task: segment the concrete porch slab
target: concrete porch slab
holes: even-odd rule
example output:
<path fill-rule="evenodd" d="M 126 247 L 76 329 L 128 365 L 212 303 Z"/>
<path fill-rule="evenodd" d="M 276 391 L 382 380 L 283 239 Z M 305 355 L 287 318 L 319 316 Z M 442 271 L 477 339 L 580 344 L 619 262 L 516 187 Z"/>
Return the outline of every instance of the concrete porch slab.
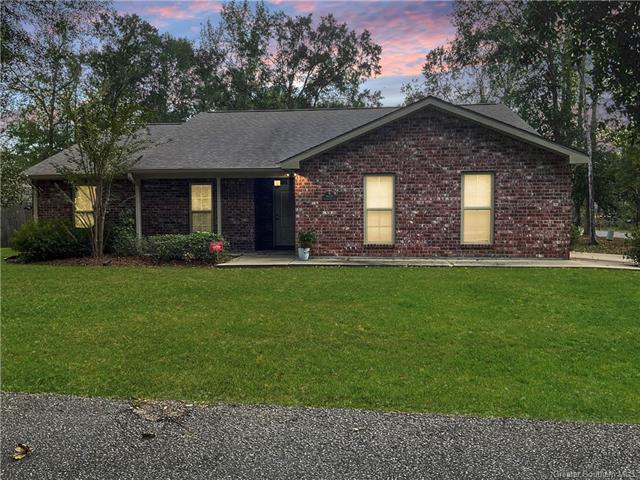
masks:
<path fill-rule="evenodd" d="M 573 251 L 569 260 L 557 259 L 505 258 L 423 258 L 401 257 L 390 258 L 370 257 L 313 257 L 308 261 L 300 261 L 293 255 L 279 252 L 275 254 L 244 254 L 216 266 L 220 268 L 300 267 L 318 267 L 322 266 L 351 267 L 361 266 L 370 267 L 508 267 L 587 268 L 600 268 L 634 270 L 640 272 L 640 269 L 618 255 L 581 254 Z"/>

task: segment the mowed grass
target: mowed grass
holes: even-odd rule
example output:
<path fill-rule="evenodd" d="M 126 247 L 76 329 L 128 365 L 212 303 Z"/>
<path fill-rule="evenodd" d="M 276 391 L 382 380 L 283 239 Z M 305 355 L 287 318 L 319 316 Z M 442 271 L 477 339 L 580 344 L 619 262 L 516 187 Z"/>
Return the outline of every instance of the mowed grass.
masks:
<path fill-rule="evenodd" d="M 2 389 L 7 391 L 48 392 L 128 398 L 167 398 L 197 401 L 344 407 L 482 415 L 626 422 L 640 422 L 640 272 L 587 269 L 337 268 L 257 269 L 82 267 L 2 264 Z"/>

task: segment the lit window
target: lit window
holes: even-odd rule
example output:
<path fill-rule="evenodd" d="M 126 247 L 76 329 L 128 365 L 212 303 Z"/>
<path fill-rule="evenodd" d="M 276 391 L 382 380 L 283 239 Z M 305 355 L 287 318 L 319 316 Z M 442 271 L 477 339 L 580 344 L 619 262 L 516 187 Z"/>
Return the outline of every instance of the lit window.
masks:
<path fill-rule="evenodd" d="M 190 193 L 191 197 L 191 232 L 212 232 L 212 184 L 192 184 Z"/>
<path fill-rule="evenodd" d="M 83 185 L 76 188 L 74 202 L 74 208 L 75 228 L 91 228 L 94 224 L 93 208 L 96 192 L 96 187 Z"/>
<path fill-rule="evenodd" d="M 462 244 L 491 244 L 493 240 L 493 197 L 494 181 L 493 174 L 487 173 L 471 173 L 462 175 Z"/>
<path fill-rule="evenodd" d="M 365 177 L 365 243 L 370 244 L 392 244 L 394 241 L 394 176 L 388 175 L 369 175 Z"/>

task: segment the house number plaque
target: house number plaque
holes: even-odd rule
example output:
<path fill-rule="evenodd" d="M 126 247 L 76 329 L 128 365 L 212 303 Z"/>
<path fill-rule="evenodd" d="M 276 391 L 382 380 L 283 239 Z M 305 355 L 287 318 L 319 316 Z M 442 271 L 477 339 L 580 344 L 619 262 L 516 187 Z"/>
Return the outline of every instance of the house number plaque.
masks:
<path fill-rule="evenodd" d="M 322 200 L 325 201 L 336 201 L 337 199 L 337 194 L 333 192 L 325 192 L 322 196 Z"/>

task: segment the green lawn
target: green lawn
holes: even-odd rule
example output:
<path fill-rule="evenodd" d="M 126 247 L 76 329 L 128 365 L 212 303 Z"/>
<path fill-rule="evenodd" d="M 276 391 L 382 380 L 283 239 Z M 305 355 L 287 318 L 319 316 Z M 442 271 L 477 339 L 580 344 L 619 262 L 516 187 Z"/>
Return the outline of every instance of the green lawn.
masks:
<path fill-rule="evenodd" d="M 587 269 L 329 268 L 220 270 L 209 268 L 180 268 L 82 267 L 2 264 L 2 390 L 48 392 L 132 398 L 172 398 L 199 401 L 347 407 L 563 419 L 640 422 L 640 272 Z"/>

